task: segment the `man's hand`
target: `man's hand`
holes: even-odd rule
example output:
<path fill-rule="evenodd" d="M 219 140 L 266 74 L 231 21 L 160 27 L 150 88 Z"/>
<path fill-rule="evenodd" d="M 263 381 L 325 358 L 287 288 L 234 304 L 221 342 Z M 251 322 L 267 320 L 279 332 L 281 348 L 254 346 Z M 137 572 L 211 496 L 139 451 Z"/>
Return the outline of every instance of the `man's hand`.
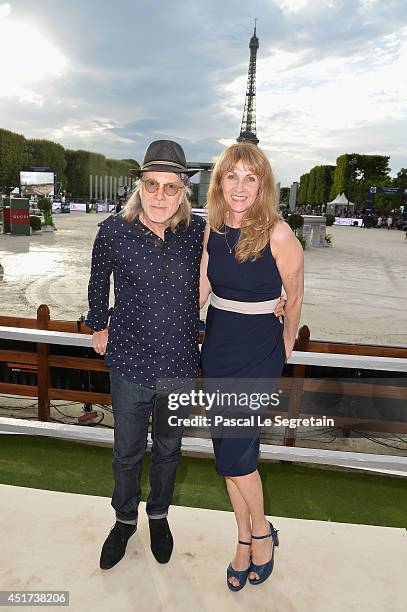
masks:
<path fill-rule="evenodd" d="M 275 309 L 274 313 L 277 318 L 284 315 L 284 311 L 285 299 L 282 295 Z"/>
<path fill-rule="evenodd" d="M 106 349 L 108 338 L 108 326 L 103 330 L 94 332 L 92 338 L 92 344 L 94 351 L 104 356 Z"/>

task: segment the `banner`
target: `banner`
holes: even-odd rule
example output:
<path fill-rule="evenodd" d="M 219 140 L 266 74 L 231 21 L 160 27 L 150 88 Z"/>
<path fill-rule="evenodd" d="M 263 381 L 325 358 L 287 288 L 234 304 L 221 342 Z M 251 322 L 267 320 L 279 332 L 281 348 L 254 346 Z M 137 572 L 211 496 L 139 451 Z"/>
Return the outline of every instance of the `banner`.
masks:
<path fill-rule="evenodd" d="M 355 218 L 351 218 L 335 217 L 335 220 L 334 225 L 359 226 L 359 228 L 362 224 L 363 219 Z"/>

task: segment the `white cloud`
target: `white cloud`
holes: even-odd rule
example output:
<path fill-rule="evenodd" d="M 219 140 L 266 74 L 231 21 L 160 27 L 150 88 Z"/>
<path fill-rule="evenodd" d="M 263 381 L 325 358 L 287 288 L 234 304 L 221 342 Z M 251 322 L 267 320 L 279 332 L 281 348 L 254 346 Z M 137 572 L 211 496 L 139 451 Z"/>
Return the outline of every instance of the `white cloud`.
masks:
<path fill-rule="evenodd" d="M 0 5 L 0 19 L 3 18 L 7 17 L 11 12 L 11 6 L 9 3 L 5 3 Z"/>
<path fill-rule="evenodd" d="M 283 10 L 283 11 L 288 12 L 297 12 L 306 8 L 308 3 L 308 0 L 280 0 L 279 4 Z"/>
<path fill-rule="evenodd" d="M 117 126 L 115 122 L 107 119 L 92 120 L 89 124 L 70 124 L 64 125 L 60 128 L 51 131 L 51 133 L 47 136 L 54 140 L 63 141 L 66 148 L 76 148 L 85 147 L 93 150 L 96 142 L 102 149 L 107 150 L 110 146 L 117 145 L 127 145 L 133 143 L 133 140 L 127 138 L 112 131 L 112 128 Z"/>
<path fill-rule="evenodd" d="M 7 98 L 15 98 L 21 102 L 26 102 L 42 106 L 48 81 L 61 77 L 66 72 L 69 63 L 67 58 L 36 28 L 28 24 L 14 19 L 11 15 L 11 8 L 9 4 L 2 4 L 0 8 L 0 38 L 2 50 L 0 57 L 0 80 L 2 84 L 0 91 L 0 97 Z M 39 85 L 41 89 L 37 89 Z"/>
<path fill-rule="evenodd" d="M 294 166 L 298 166 L 298 158 L 303 160 L 302 172 L 323 161 L 320 157 L 321 151 L 325 151 L 325 161 L 335 163 L 336 156 L 347 151 L 354 151 L 389 154 L 388 141 L 383 137 L 383 150 L 377 150 L 377 133 L 369 138 L 367 126 L 374 132 L 387 129 L 390 121 L 404 120 L 407 128 L 407 74 L 405 68 L 407 64 L 407 27 L 396 35 L 389 35 L 377 41 L 370 50 L 347 57 L 336 57 L 330 56 L 307 61 L 305 52 L 277 51 L 267 58 L 260 58 L 257 67 L 257 128 L 260 144 L 272 151 L 275 162 L 281 169 L 283 180 L 288 180 Z M 242 93 L 245 88 L 245 77 L 242 76 L 225 86 L 226 109 L 238 120 L 242 112 Z M 401 146 L 407 156 L 407 143 Z M 290 170 L 285 171 L 287 158 Z M 361 129 L 361 137 L 356 136 Z"/>
<path fill-rule="evenodd" d="M 237 12 L 233 0 L 184 3 L 183 7 L 159 0 L 160 8 L 151 22 L 151 3 L 123 3 L 118 21 L 116 5 L 94 1 L 61 3 L 33 0 L 0 3 L 0 44 L 14 53 L 1 54 L 0 126 L 33 137 L 54 138 L 66 147 L 96 150 L 110 157 L 142 157 L 148 139 L 173 137 L 181 141 L 191 159 L 210 160 L 219 153 L 222 145 L 232 143 L 239 133 L 247 74 L 248 46 L 254 17 L 258 17 L 257 125 L 261 145 L 269 153 L 281 181 L 287 184 L 318 163 L 332 163 L 343 152 L 380 153 L 392 156 L 391 165 L 395 172 L 407 162 L 405 135 L 407 131 L 406 93 L 407 37 L 407 3 L 395 0 L 255 0 Z"/>

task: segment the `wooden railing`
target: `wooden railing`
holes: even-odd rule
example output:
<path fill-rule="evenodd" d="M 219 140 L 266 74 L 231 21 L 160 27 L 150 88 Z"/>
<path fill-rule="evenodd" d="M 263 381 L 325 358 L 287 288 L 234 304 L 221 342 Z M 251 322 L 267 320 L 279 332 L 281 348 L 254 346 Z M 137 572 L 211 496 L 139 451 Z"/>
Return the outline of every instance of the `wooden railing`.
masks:
<path fill-rule="evenodd" d="M 14 350 L 0 350 L 0 362 L 37 374 L 37 385 L 28 385 L 0 382 L 0 394 L 8 394 L 38 397 L 38 420 L 43 421 L 50 421 L 50 401 L 55 400 L 64 400 L 95 404 L 111 405 L 111 395 L 107 393 L 55 388 L 51 386 L 50 368 L 63 368 L 94 372 L 108 372 L 109 368 L 105 364 L 103 358 L 76 357 L 51 354 L 47 343 L 36 342 L 36 351 Z M 307 363 L 288 363 L 279 384 L 283 391 L 289 391 L 288 409 L 284 412 L 270 411 L 270 415 L 297 418 L 301 416 L 321 418 L 319 414 L 301 414 L 301 400 L 304 392 L 325 393 L 334 393 L 364 397 L 372 396 L 406 401 L 406 420 L 398 421 L 375 420 L 351 417 L 335 417 L 335 426 L 345 429 L 357 429 L 381 432 L 390 432 L 407 433 L 407 387 L 355 382 L 305 378 Z M 302 353 L 324 353 L 328 355 L 363 356 L 396 359 L 402 363 L 401 372 L 407 372 L 407 348 L 352 344 L 346 343 L 311 341 L 309 328 L 305 325 L 301 327 L 293 350 Z M 37 319 L 8 316 L 0 316 L 0 327 L 45 330 L 78 334 L 92 334 L 92 330 L 79 321 L 65 321 L 51 320 L 48 305 L 42 305 L 37 309 Z M 296 429 L 286 427 L 283 443 L 287 446 L 295 446 Z M 203 331 L 200 335 L 200 343 L 204 337 Z"/>
<path fill-rule="evenodd" d="M 95 403 L 111 405 L 111 395 L 80 390 L 71 390 L 54 388 L 50 387 L 50 368 L 54 367 L 81 370 L 105 372 L 110 371 L 102 359 L 65 356 L 49 354 L 49 344 L 37 343 L 37 352 L 24 351 L 0 350 L 0 361 L 9 363 L 22 369 L 28 369 L 37 373 L 37 386 L 31 385 L 24 385 L 0 382 L 0 394 L 9 394 L 38 397 L 38 420 L 45 421 L 50 421 L 50 401 L 56 399 L 89 403 Z M 92 330 L 81 322 L 51 320 L 48 305 L 42 305 L 37 309 L 37 319 L 23 318 L 8 316 L 0 316 L 0 326 L 28 329 L 38 329 L 71 333 L 86 334 L 93 334 Z"/>

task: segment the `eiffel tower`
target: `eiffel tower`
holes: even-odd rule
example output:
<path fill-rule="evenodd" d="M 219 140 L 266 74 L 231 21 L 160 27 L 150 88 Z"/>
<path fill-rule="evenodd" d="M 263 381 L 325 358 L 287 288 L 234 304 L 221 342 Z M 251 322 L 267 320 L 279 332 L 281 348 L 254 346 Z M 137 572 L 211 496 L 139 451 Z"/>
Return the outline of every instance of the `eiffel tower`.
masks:
<path fill-rule="evenodd" d="M 256 25 L 257 19 L 255 19 L 254 33 L 249 43 L 250 55 L 248 74 L 246 93 L 244 109 L 240 132 L 237 142 L 250 142 L 257 145 L 259 141 L 256 134 L 256 60 L 257 50 L 259 47 L 259 41 L 256 35 Z"/>

